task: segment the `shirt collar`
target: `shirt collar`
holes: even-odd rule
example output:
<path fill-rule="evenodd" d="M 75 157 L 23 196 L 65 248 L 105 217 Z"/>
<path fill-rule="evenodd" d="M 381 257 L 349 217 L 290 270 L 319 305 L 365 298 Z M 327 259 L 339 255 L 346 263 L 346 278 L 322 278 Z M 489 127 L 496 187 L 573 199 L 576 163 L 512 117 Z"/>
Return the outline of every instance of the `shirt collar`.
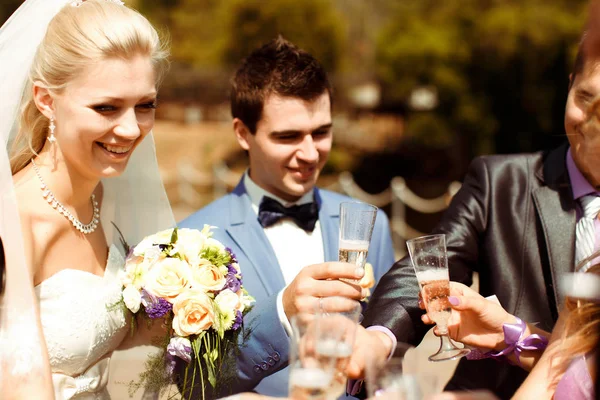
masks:
<path fill-rule="evenodd" d="M 249 169 L 244 174 L 244 185 L 248 194 L 253 205 L 258 208 L 263 197 L 266 196 L 270 197 L 279 202 L 285 207 L 289 207 L 295 205 L 300 205 L 313 202 L 314 200 L 314 189 L 312 189 L 301 197 L 300 199 L 294 202 L 288 202 L 258 186 L 249 176 Z"/>
<path fill-rule="evenodd" d="M 587 180 L 578 168 L 573 159 L 571 152 L 571 148 L 567 151 L 566 160 L 567 170 L 571 184 L 574 201 L 586 195 L 595 193 L 600 195 L 600 194 Z"/>

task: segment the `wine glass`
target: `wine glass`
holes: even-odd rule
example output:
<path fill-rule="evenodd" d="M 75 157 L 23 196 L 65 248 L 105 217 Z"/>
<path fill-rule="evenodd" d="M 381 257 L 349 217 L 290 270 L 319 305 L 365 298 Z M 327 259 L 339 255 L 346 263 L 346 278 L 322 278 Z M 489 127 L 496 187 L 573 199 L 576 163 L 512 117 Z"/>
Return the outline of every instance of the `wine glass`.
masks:
<path fill-rule="evenodd" d="M 364 268 L 366 261 L 369 247 L 377 213 L 377 207 L 366 203 L 358 202 L 341 202 L 340 207 L 339 253 L 339 261 L 355 264 L 359 267 Z M 359 281 L 344 279 L 352 283 L 356 283 Z"/>
<path fill-rule="evenodd" d="M 300 313 L 290 317 L 290 324 L 292 328 L 292 333 L 290 346 L 289 375 L 289 397 L 295 400 L 329 400 L 328 395 L 333 378 L 335 358 L 329 357 L 324 357 L 316 352 L 317 341 L 317 326 L 314 314 L 308 313 Z"/>
<path fill-rule="evenodd" d="M 344 393 L 347 380 L 346 370 L 353 351 L 355 336 L 361 312 L 361 306 L 359 302 L 343 297 L 332 296 L 322 299 L 316 315 L 316 351 L 319 356 L 333 360 L 334 366 L 333 375 L 328 392 L 328 398 L 334 400 Z"/>
<path fill-rule="evenodd" d="M 369 399 L 388 400 L 420 400 L 428 397 L 439 391 L 438 381 L 437 377 L 430 372 L 422 371 L 419 367 L 418 353 L 416 349 L 408 344 L 404 343 L 398 343 L 395 351 L 388 360 L 382 360 L 374 358 L 367 360 L 365 375 L 366 373 L 366 388 Z"/>
<path fill-rule="evenodd" d="M 448 298 L 450 291 L 446 246 L 444 234 L 436 234 L 408 240 L 407 245 L 412 263 L 416 274 L 424 304 L 431 319 L 436 323 L 441 342 L 439 350 L 429 357 L 429 361 L 440 361 L 456 359 L 470 353 L 469 349 L 457 347 L 449 337 L 447 325 L 452 310 Z"/>

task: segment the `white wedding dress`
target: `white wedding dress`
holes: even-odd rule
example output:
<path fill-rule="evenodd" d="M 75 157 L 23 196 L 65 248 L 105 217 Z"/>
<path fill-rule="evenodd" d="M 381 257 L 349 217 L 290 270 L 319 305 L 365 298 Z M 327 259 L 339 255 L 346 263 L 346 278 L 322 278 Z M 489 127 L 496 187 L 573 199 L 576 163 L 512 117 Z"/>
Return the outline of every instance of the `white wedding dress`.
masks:
<path fill-rule="evenodd" d="M 63 269 L 34 288 L 39 300 L 41 321 L 49 356 L 56 400 L 77 399 L 110 399 L 107 388 L 110 356 L 128 334 L 129 320 L 126 310 L 116 303 L 120 301 L 122 288 L 119 278 L 119 271 L 124 268 L 125 261 L 115 245 L 111 244 L 104 276 L 100 276 L 76 269 Z"/>

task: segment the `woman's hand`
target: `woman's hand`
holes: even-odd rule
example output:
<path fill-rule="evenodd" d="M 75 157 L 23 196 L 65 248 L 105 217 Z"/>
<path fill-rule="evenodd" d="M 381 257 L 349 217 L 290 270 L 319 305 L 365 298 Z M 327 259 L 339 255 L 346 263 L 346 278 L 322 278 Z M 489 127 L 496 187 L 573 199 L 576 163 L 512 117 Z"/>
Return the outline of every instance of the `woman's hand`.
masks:
<path fill-rule="evenodd" d="M 485 299 L 479 294 L 463 284 L 455 282 L 450 282 L 450 295 L 449 300 L 453 310 L 448 323 L 448 332 L 452 339 L 468 345 L 487 349 L 500 350 L 505 349 L 503 323 L 515 323 L 516 319 L 498 304 Z M 430 324 L 434 323 L 426 313 L 422 317 L 423 323 Z M 436 326 L 433 333 L 438 334 Z"/>

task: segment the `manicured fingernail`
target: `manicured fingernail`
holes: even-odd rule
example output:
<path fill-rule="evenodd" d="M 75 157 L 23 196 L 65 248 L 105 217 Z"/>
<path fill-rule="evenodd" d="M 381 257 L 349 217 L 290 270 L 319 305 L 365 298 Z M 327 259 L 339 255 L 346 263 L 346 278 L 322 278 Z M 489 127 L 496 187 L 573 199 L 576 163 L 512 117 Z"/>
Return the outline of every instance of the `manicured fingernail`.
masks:
<path fill-rule="evenodd" d="M 355 276 L 362 278 L 363 277 L 365 273 L 365 269 L 361 267 L 357 267 L 355 271 Z"/>
<path fill-rule="evenodd" d="M 449 296 L 448 299 L 451 304 L 451 305 L 456 306 L 460 304 L 460 302 L 458 298 L 454 296 Z"/>

